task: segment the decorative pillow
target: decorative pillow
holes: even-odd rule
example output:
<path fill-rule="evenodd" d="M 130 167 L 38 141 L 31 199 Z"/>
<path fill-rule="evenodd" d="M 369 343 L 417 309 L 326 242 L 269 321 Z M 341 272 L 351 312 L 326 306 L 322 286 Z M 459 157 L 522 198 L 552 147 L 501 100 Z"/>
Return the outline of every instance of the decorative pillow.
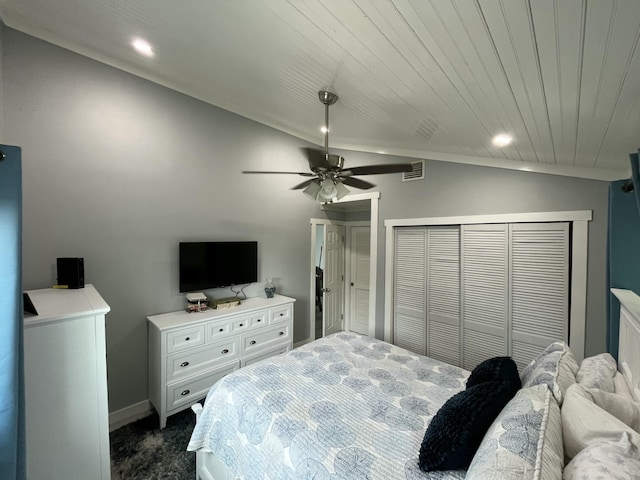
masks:
<path fill-rule="evenodd" d="M 640 472 L 640 454 L 637 448 L 631 443 L 627 433 L 622 433 L 619 440 L 598 443 L 585 448 L 572 459 L 564 469 L 564 480 L 597 480 L 605 478 L 624 480 L 637 480 Z"/>
<path fill-rule="evenodd" d="M 603 353 L 591 357 L 585 358 L 581 363 L 576 375 L 576 381 L 587 388 L 597 388 L 612 393 L 615 391 L 614 382 L 614 377 L 617 370 L 617 364 L 613 357 L 608 353 Z"/>
<path fill-rule="evenodd" d="M 474 368 L 466 382 L 466 389 L 482 383 L 494 381 L 506 382 L 516 392 L 521 386 L 521 381 L 518 372 L 517 365 L 511 357 L 493 357 L 482 362 Z"/>
<path fill-rule="evenodd" d="M 561 415 L 559 407 L 546 385 L 538 385 L 519 390 L 514 397 L 504 408 L 492 424 L 480 445 L 467 471 L 466 480 L 501 480 L 505 479 L 544 480 L 561 480 L 564 463 L 563 453 Z"/>
<path fill-rule="evenodd" d="M 545 384 L 549 387 L 559 405 L 562 404 L 564 394 L 569 387 L 576 382 L 575 375 L 578 370 L 578 365 L 572 352 L 567 344 L 563 342 L 554 342 L 547 347 L 541 354 L 527 365 L 521 374 L 522 388 L 526 388 L 534 385 Z"/>
<path fill-rule="evenodd" d="M 428 471 L 467 469 L 485 433 L 495 418 L 514 395 L 512 388 L 505 382 L 486 382 L 471 387 L 453 396 L 439 409 L 428 426 L 421 445 L 419 456 L 419 465 L 421 470 Z"/>
<path fill-rule="evenodd" d="M 640 448 L 640 434 L 622 421 L 596 404 L 592 393 L 598 392 L 597 388 L 590 391 L 579 384 L 575 384 L 568 389 L 561 411 L 565 459 L 570 460 L 586 447 L 605 441 L 615 441 L 619 439 L 623 431 L 628 433 L 630 442 Z"/>

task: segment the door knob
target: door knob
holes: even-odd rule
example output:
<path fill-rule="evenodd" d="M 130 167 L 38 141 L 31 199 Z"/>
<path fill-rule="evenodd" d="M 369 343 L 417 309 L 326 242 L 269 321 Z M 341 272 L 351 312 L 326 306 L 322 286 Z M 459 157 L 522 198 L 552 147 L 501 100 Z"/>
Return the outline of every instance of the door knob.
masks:
<path fill-rule="evenodd" d="M 323 287 L 322 292 L 329 293 L 332 291 L 328 288 L 324 288 Z"/>

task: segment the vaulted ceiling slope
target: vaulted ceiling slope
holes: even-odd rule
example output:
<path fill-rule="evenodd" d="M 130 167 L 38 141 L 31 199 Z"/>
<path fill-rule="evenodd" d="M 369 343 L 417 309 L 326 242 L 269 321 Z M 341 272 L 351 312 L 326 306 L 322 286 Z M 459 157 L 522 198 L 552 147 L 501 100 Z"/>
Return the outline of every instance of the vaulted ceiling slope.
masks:
<path fill-rule="evenodd" d="M 10 27 L 122 69 L 317 144 L 322 144 L 323 107 L 315 94 L 320 88 L 334 90 L 341 98 L 332 109 L 331 147 L 520 169 L 608 180 L 629 176 L 628 154 L 640 147 L 640 0 L 188 0 L 0 0 L 0 18 Z M 156 55 L 146 59 L 130 49 L 132 38 L 141 37 L 151 42 Z M 513 144 L 501 148 L 491 145 L 493 135 L 505 132 L 514 136 Z"/>

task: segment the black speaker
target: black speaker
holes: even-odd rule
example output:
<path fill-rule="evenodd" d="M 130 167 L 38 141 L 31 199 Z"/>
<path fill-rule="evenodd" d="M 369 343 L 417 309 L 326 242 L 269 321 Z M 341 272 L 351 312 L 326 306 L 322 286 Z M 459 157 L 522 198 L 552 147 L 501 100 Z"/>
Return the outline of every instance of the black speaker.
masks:
<path fill-rule="evenodd" d="M 57 258 L 57 285 L 66 286 L 70 289 L 75 289 L 84 288 L 84 258 Z"/>

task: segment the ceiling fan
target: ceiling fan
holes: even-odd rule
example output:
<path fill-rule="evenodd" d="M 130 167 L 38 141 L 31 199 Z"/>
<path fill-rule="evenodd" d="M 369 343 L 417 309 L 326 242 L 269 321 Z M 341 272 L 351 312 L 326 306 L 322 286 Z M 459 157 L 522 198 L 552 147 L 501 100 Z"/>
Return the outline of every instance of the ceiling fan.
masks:
<path fill-rule="evenodd" d="M 318 94 L 320 102 L 325 105 L 324 146 L 324 151 L 311 148 L 304 148 L 311 172 L 258 171 L 245 171 L 241 173 L 254 174 L 293 174 L 306 177 L 313 177 L 293 187 L 292 190 L 303 189 L 303 192 L 315 200 L 325 203 L 333 202 L 345 196 L 349 191 L 344 185 L 362 189 L 369 189 L 375 186 L 374 184 L 354 177 L 358 175 L 369 175 L 408 172 L 412 171 L 413 167 L 411 163 L 395 164 L 381 164 L 348 168 L 344 168 L 344 157 L 329 153 L 329 106 L 334 104 L 338 99 L 337 94 L 322 89 Z"/>

